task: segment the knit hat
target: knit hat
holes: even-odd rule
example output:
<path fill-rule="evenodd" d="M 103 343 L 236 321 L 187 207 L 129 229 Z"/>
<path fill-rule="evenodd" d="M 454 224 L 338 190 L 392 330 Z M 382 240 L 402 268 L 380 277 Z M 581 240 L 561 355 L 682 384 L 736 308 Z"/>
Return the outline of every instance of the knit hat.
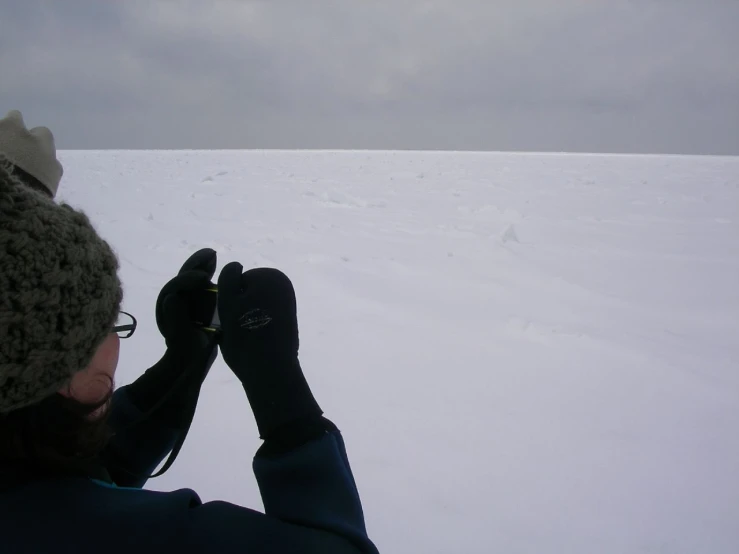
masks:
<path fill-rule="evenodd" d="M 56 196 L 59 184 L 63 174 L 63 167 L 56 157 L 56 149 L 53 135 L 47 127 L 37 127 L 27 130 L 21 112 L 12 109 L 0 122 L 0 151 L 12 165 L 29 175 L 47 189 L 52 197 Z"/>
<path fill-rule="evenodd" d="M 98 235 L 85 214 L 65 204 L 60 204 L 38 192 L 21 184 L 13 174 L 8 162 L 0 155 L 0 413 L 17 409 L 40 401 L 56 392 L 77 372 L 86 368 L 99 346 L 110 333 L 118 315 L 122 296 L 122 288 L 117 274 L 118 261 L 110 246 Z"/>

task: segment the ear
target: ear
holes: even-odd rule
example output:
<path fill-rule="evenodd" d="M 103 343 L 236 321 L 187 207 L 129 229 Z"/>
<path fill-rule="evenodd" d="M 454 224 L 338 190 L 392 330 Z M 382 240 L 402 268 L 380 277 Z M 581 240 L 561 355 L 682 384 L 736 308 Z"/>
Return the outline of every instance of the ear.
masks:
<path fill-rule="evenodd" d="M 65 383 L 57 392 L 59 394 L 67 398 L 72 398 L 71 385 L 71 379 Z"/>

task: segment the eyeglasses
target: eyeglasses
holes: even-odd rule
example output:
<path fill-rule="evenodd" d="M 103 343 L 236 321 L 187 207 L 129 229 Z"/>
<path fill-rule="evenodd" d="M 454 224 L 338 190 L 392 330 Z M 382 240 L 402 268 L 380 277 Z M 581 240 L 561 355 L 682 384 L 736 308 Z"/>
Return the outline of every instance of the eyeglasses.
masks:
<path fill-rule="evenodd" d="M 125 339 L 131 337 L 135 331 L 137 326 L 137 321 L 134 316 L 126 312 L 120 311 L 112 332 L 117 334 L 121 339 Z"/>

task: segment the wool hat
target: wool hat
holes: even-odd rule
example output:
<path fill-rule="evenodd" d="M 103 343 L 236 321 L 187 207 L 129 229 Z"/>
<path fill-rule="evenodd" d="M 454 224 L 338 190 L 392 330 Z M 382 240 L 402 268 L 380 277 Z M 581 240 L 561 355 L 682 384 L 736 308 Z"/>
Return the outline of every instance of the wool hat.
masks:
<path fill-rule="evenodd" d="M 57 159 L 54 137 L 51 131 L 45 127 L 26 128 L 21 112 L 12 109 L 4 118 L 0 119 L 0 151 L 12 165 L 29 175 L 49 191 L 52 197 L 55 197 L 63 174 L 63 167 Z"/>
<path fill-rule="evenodd" d="M 117 272 L 119 265 L 113 250 L 97 233 L 85 214 L 64 203 L 58 204 L 52 199 L 22 184 L 13 174 L 9 162 L 0 155 L 0 414 L 36 403 L 55 393 L 77 372 L 87 367 L 99 346 L 111 332 L 119 313 L 123 292 Z"/>

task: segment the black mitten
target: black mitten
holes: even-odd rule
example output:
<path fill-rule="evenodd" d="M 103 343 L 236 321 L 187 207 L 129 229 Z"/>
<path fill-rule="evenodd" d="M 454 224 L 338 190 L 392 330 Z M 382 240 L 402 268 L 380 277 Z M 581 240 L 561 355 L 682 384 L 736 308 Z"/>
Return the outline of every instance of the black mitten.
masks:
<path fill-rule="evenodd" d="M 162 359 L 149 369 L 128 387 L 129 396 L 136 406 L 145 413 L 155 410 L 154 417 L 170 426 L 181 427 L 189 425 L 201 386 L 217 355 L 215 337 L 201 328 L 193 319 L 193 307 L 204 296 L 203 291 L 212 285 L 211 280 L 214 274 L 217 261 L 215 250 L 203 249 L 190 256 L 177 275 L 164 286 L 157 300 L 156 309 L 156 319 L 159 329 L 166 341 L 167 349 Z"/>
<path fill-rule="evenodd" d="M 265 268 L 253 269 L 243 273 L 241 264 L 233 261 L 222 270 L 218 283 L 218 306 L 221 324 L 220 347 L 223 358 L 242 383 L 254 414 L 261 438 L 266 439 L 283 433 L 288 424 L 319 418 L 322 413 L 304 377 L 298 358 L 299 343 L 295 293 L 291 282 L 281 271 Z"/>

